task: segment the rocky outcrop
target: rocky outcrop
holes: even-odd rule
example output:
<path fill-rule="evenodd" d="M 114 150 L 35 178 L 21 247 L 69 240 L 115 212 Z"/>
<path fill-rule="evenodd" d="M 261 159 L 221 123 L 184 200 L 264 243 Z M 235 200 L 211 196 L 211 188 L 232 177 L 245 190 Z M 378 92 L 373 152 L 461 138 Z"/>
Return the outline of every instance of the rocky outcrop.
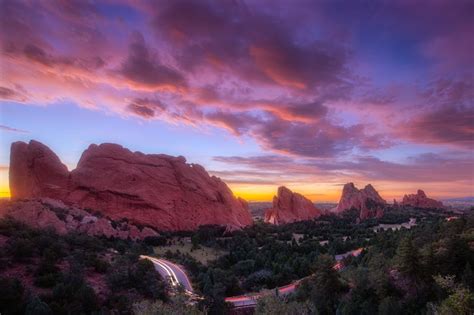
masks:
<path fill-rule="evenodd" d="M 116 144 L 91 145 L 83 153 L 75 170 L 69 172 L 56 155 L 46 146 L 36 141 L 30 141 L 29 144 L 18 142 L 12 144 L 10 160 L 10 186 L 12 200 L 50 197 L 59 200 L 67 204 L 98 211 L 113 220 L 128 219 L 133 223 L 144 225 L 163 231 L 194 230 L 201 225 L 210 224 L 225 225 L 232 229 L 252 224 L 252 220 L 246 203 L 234 197 L 231 191 L 223 181 L 216 177 L 209 175 L 202 166 L 195 164 L 187 164 L 184 157 L 176 157 L 160 154 L 145 154 L 138 152 L 132 152 Z"/>
<path fill-rule="evenodd" d="M 265 215 L 265 222 L 273 224 L 284 224 L 304 220 L 308 220 L 319 217 L 321 215 L 321 211 L 315 207 L 311 201 L 300 194 L 294 193 L 284 186 L 278 188 L 278 195 L 273 197 L 273 204 L 272 208 L 266 210 Z"/>
<path fill-rule="evenodd" d="M 150 228 L 146 227 L 141 228 L 125 221 L 113 221 L 108 218 L 95 215 L 83 209 L 73 207 L 69 207 L 60 201 L 45 198 L 41 199 L 4 202 L 0 206 L 0 217 L 8 217 L 37 229 L 52 229 L 57 233 L 63 235 L 69 232 L 78 231 L 93 236 L 101 236 L 111 238 L 142 240 L 148 237 L 159 235 L 156 231 Z"/>
<path fill-rule="evenodd" d="M 429 209 L 444 209 L 445 207 L 442 202 L 429 198 L 428 198 L 423 190 L 419 190 L 418 189 L 417 194 L 413 194 L 405 195 L 402 200 L 401 205 L 406 206 L 410 206 L 418 208 Z"/>
<path fill-rule="evenodd" d="M 360 190 L 355 187 L 353 183 L 348 183 L 344 185 L 342 194 L 339 203 L 335 210 L 338 213 L 344 212 L 344 211 L 352 209 L 356 209 L 360 211 L 359 218 L 362 220 L 372 217 L 379 217 L 383 216 L 383 212 L 386 202 L 378 193 L 373 187 L 372 185 L 368 184 L 365 188 Z"/>

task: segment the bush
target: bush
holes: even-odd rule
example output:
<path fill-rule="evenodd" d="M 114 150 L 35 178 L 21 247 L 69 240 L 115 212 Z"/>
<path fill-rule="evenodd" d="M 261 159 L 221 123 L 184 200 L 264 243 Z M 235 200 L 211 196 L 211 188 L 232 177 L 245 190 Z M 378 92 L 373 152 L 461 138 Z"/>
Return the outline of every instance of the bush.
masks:
<path fill-rule="evenodd" d="M 30 239 L 20 238 L 10 238 L 7 244 L 7 249 L 8 253 L 12 256 L 15 261 L 24 262 L 28 261 L 34 254 L 34 248 L 33 243 Z"/>
<path fill-rule="evenodd" d="M 23 306 L 23 297 L 24 289 L 21 283 L 16 279 L 12 279 L 8 278 L 0 277 L 0 314 L 22 314 Z"/>
<path fill-rule="evenodd" d="M 58 267 L 52 262 L 47 260 L 43 260 L 40 264 L 35 273 L 34 284 L 39 287 L 45 288 L 49 288 L 53 287 L 62 279 L 62 275 Z"/>
<path fill-rule="evenodd" d="M 52 312 L 50 308 L 47 304 L 37 297 L 32 297 L 26 306 L 25 315 L 48 315 L 52 314 Z"/>

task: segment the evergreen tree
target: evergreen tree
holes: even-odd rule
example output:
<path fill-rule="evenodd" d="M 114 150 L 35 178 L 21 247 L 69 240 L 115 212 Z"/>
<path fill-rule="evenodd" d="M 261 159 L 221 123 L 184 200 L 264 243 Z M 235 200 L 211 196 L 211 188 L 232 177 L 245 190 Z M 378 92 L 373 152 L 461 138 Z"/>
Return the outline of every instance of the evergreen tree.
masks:
<path fill-rule="evenodd" d="M 47 315 L 52 314 L 52 312 L 50 308 L 47 304 L 37 297 L 36 296 L 32 298 L 31 298 L 29 302 L 26 307 L 25 314 L 26 315 Z"/>
<path fill-rule="evenodd" d="M 420 276 L 422 270 L 420 262 L 420 256 L 410 237 L 408 237 L 401 240 L 400 244 L 397 249 L 396 261 L 396 265 L 399 271 L 404 275 L 417 280 Z"/>
<path fill-rule="evenodd" d="M 465 286 L 470 289 L 474 291 L 474 274 L 471 268 L 471 266 L 469 262 L 467 262 L 462 276 L 462 281 Z"/>
<path fill-rule="evenodd" d="M 328 255 L 321 255 L 317 260 L 314 268 L 315 272 L 306 285 L 302 286 L 301 290 L 309 290 L 309 295 L 312 302 L 321 314 L 333 314 L 335 311 L 339 302 L 339 299 L 344 290 L 344 287 L 340 280 L 340 275 L 333 267 L 335 263 L 334 259 Z"/>

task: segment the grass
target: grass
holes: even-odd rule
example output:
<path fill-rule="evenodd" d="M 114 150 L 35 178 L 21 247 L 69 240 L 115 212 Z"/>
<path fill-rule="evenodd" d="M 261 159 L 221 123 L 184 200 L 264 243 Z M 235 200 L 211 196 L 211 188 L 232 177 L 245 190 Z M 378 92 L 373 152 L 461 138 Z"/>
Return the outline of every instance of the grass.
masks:
<path fill-rule="evenodd" d="M 171 241 L 171 245 L 165 246 L 154 247 L 154 251 L 156 255 L 160 256 L 164 256 L 167 251 L 170 251 L 174 253 L 178 252 L 178 251 L 184 254 L 188 254 L 201 263 L 205 265 L 214 260 L 225 254 L 225 252 L 213 248 L 207 247 L 200 245 L 198 249 L 193 249 L 193 248 L 190 238 L 175 237 Z"/>

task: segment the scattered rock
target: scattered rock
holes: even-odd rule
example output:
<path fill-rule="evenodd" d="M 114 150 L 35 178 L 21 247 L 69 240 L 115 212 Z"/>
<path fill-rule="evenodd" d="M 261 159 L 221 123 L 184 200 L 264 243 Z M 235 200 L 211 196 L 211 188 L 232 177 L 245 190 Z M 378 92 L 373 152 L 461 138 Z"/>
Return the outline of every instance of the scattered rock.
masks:
<path fill-rule="evenodd" d="M 9 217 L 15 220 L 37 229 L 52 229 L 58 234 L 63 235 L 69 232 L 78 231 L 93 236 L 103 236 L 109 238 L 132 239 L 132 240 L 145 239 L 146 237 L 159 235 L 156 231 L 148 227 L 146 227 L 140 230 L 137 226 L 121 222 L 117 223 L 107 218 L 99 218 L 82 209 L 74 208 L 69 208 L 66 206 L 58 207 L 59 201 L 55 201 L 51 204 L 50 200 L 28 200 L 7 202 L 0 205 L 0 217 Z"/>

